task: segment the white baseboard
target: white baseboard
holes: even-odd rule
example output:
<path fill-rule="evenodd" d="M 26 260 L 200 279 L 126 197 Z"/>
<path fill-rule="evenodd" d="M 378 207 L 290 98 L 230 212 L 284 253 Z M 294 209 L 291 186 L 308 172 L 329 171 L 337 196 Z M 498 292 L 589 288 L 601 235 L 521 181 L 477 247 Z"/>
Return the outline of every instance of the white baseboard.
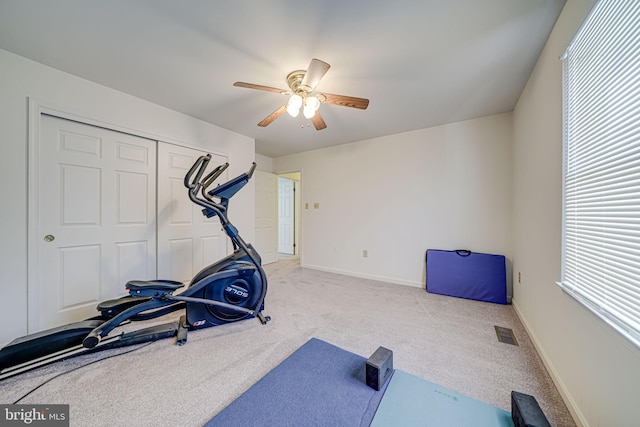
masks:
<path fill-rule="evenodd" d="M 361 278 L 368 279 L 390 283 L 421 288 L 425 286 L 420 282 L 416 282 L 390 277 L 374 275 L 356 272 L 313 265 L 307 264 L 303 264 L 301 261 L 301 267 L 322 271 L 345 275 L 348 276 Z"/>
<path fill-rule="evenodd" d="M 589 427 L 589 425 L 561 378 L 558 374 L 549 358 L 540 343 L 535 333 L 532 329 L 520 310 L 516 300 L 512 300 L 512 305 L 517 316 L 523 325 L 529 336 L 537 352 L 540 356 L 546 369 L 565 403 L 578 427 Z"/>

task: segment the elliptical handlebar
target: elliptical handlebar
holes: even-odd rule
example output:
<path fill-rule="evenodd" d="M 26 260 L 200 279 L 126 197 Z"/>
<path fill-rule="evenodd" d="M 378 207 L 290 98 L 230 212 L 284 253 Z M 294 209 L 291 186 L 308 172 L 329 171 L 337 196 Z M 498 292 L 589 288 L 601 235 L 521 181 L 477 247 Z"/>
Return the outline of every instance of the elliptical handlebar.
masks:
<path fill-rule="evenodd" d="M 252 176 L 257 166 L 256 162 L 253 162 L 252 165 L 247 173 L 247 176 L 249 180 Z"/>
<path fill-rule="evenodd" d="M 257 165 L 254 161 L 247 172 L 242 174 L 237 177 L 219 185 L 210 192 L 206 191 L 216 181 L 229 166 L 228 162 L 217 166 L 203 178 L 202 177 L 211 159 L 211 153 L 200 157 L 196 160 L 185 176 L 184 181 L 184 185 L 189 189 L 189 198 L 195 203 L 208 209 L 213 209 L 220 212 L 226 211 L 229 198 L 249 181 L 256 170 Z M 211 196 L 222 198 L 220 203 L 216 202 Z M 218 191 L 224 194 L 214 194 Z M 199 191 L 202 193 L 200 197 L 198 195 Z"/>
<path fill-rule="evenodd" d="M 202 180 L 202 193 L 206 192 L 209 186 L 228 168 L 229 164 L 228 162 L 218 166 Z"/>
<path fill-rule="evenodd" d="M 196 189 L 201 183 L 200 181 L 203 174 L 211 159 L 211 155 L 207 154 L 200 157 L 194 163 L 190 169 L 185 176 L 184 181 L 184 185 L 191 190 Z M 192 181 L 191 177 L 197 169 L 196 177 Z"/>

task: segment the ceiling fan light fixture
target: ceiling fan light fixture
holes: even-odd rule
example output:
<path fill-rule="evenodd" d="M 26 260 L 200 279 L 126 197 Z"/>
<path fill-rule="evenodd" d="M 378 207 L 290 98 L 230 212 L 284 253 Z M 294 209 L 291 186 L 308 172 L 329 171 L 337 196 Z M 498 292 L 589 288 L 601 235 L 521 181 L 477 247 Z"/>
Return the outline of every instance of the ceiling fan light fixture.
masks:
<path fill-rule="evenodd" d="M 303 113 L 305 118 L 310 119 L 315 115 L 316 110 L 312 108 L 311 108 L 307 105 L 304 106 Z"/>
<path fill-rule="evenodd" d="M 315 114 L 315 112 L 319 109 L 320 103 L 318 99 L 314 96 L 307 96 L 304 100 L 304 106 L 303 113 L 306 119 L 311 119 Z"/>
<path fill-rule="evenodd" d="M 313 110 L 314 112 L 318 110 L 320 106 L 320 102 L 316 96 L 310 96 L 305 99 L 305 107 L 307 107 Z"/>
<path fill-rule="evenodd" d="M 287 112 L 293 117 L 297 117 L 298 114 L 303 103 L 302 97 L 298 95 L 294 94 L 295 95 L 292 95 L 287 104 Z"/>
<path fill-rule="evenodd" d="M 290 106 L 288 106 L 287 109 L 288 114 L 292 117 L 294 117 L 294 118 L 298 116 L 300 109 L 298 108 L 293 108 Z"/>

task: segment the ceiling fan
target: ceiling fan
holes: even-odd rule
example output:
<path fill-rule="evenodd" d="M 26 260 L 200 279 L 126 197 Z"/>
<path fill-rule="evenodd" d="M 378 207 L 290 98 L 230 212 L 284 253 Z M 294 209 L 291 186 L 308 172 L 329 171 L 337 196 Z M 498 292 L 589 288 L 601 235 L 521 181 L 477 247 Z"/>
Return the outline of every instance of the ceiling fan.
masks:
<path fill-rule="evenodd" d="M 368 99 L 325 93 L 315 92 L 316 87 L 330 67 L 329 63 L 313 58 L 307 70 L 297 70 L 288 74 L 286 79 L 289 89 L 281 89 L 260 85 L 242 82 L 235 82 L 233 86 L 278 93 L 290 97 L 288 101 L 260 122 L 257 126 L 266 127 L 286 111 L 293 117 L 297 117 L 301 109 L 306 118 L 311 120 L 317 131 L 328 127 L 320 114 L 319 109 L 321 103 L 330 104 L 365 110 L 369 103 Z"/>

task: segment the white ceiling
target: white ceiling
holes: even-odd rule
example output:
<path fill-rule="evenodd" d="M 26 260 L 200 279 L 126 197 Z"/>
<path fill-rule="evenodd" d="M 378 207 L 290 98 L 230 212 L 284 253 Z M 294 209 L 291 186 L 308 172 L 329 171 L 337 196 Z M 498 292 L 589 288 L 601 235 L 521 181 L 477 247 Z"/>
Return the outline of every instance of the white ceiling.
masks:
<path fill-rule="evenodd" d="M 273 157 L 511 111 L 566 0 L 244 0 L 0 0 L 0 48 L 256 139 L 257 153 Z M 332 65 L 316 89 L 321 91 L 371 99 L 367 111 L 325 104 L 319 108 L 328 127 L 321 131 L 285 114 L 265 129 L 256 124 L 287 101 L 283 95 L 231 86 L 236 80 L 286 89 L 285 75 L 294 70 L 307 68 L 311 58 L 318 58 Z"/>

